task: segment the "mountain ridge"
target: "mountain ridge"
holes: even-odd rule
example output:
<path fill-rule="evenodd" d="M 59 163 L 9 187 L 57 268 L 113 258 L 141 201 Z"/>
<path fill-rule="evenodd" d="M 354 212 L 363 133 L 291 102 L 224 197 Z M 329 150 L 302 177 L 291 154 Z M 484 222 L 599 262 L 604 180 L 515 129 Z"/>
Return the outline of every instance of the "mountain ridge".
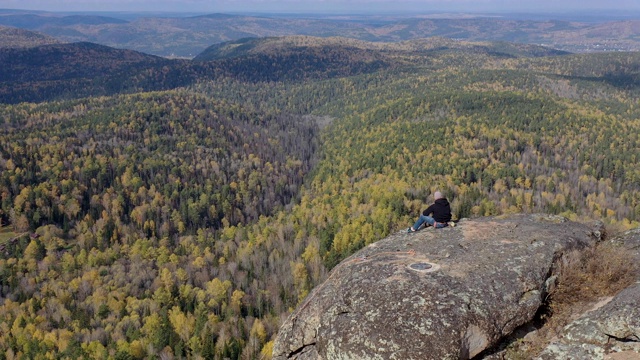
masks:
<path fill-rule="evenodd" d="M 61 43 L 60 41 L 48 35 L 23 29 L 12 27 L 0 26 L 0 48 L 24 48 L 40 46 L 42 45 L 57 44 Z"/>
<path fill-rule="evenodd" d="M 567 55 L 563 52 L 533 45 L 504 43 L 478 43 L 439 38 L 412 40 L 399 43 L 370 42 L 340 37 L 325 38 L 305 36 L 290 36 L 275 38 L 251 38 L 212 46 L 192 60 L 168 59 L 131 50 L 113 48 L 103 45 L 87 42 L 47 45 L 21 49 L 0 49 L 0 59 L 4 66 L 0 71 L 0 102 L 43 101 L 64 98 L 114 94 L 120 92 L 166 90 L 194 84 L 198 82 L 229 77 L 251 82 L 315 79 L 343 77 L 410 66 L 415 59 L 426 59 L 430 56 L 440 57 L 455 53 L 503 58 L 533 57 Z"/>
<path fill-rule="evenodd" d="M 626 20 L 601 23 L 591 23 L 562 20 L 530 20 L 481 17 L 445 19 L 429 18 L 393 18 L 381 20 L 375 17 L 353 20 L 320 18 L 300 18 L 245 15 L 231 15 L 219 13 L 186 17 L 142 17 L 126 20 L 90 15 L 77 15 L 62 17 L 49 14 L 38 14 L 10 13 L 0 16 L 0 25 L 11 25 L 39 31 L 56 37 L 63 42 L 80 41 L 89 41 L 120 48 L 126 48 L 167 57 L 182 57 L 191 58 L 213 44 L 250 37 L 267 37 L 293 35 L 306 35 L 322 37 L 340 36 L 369 41 L 398 41 L 437 36 L 476 41 L 504 41 L 546 45 L 560 50 L 575 52 L 601 51 L 606 49 L 627 50 L 640 50 L 636 20 Z M 625 30 L 619 32 L 611 29 Z"/>
<path fill-rule="evenodd" d="M 0 49 L 0 62 L 4 65 L 0 70 L 0 102 L 38 102 L 73 97 L 97 96 L 144 89 L 148 91 L 166 89 L 166 82 L 177 82 L 172 87 L 187 85 L 174 75 L 178 66 L 166 67 L 176 64 L 175 61 L 130 50 L 116 49 L 95 43 L 81 42 L 77 43 L 44 45 L 28 48 L 8 48 Z"/>
<path fill-rule="evenodd" d="M 452 50 L 468 51 L 477 50 L 488 52 L 510 54 L 514 56 L 528 56 L 535 57 L 565 55 L 570 53 L 535 45 L 521 44 L 502 42 L 473 42 L 437 37 L 409 40 L 398 42 L 372 42 L 342 37 L 316 37 L 300 35 L 293 36 L 253 38 L 248 38 L 212 45 L 194 58 L 193 61 L 206 61 L 252 55 L 260 53 L 276 53 L 280 51 L 285 51 L 295 48 L 336 46 L 378 51 L 397 52 L 418 52 Z"/>

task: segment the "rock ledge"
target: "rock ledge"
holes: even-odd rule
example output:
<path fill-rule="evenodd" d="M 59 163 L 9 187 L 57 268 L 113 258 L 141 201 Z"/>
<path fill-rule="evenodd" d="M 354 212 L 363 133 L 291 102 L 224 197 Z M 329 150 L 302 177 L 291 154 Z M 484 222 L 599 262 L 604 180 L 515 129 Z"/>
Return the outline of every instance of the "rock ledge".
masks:
<path fill-rule="evenodd" d="M 434 230 L 430 229 L 411 234 L 399 232 L 367 247 L 345 260 L 333 269 L 326 281 L 317 287 L 282 325 L 274 346 L 274 359 L 469 359 L 498 344 L 502 338 L 533 318 L 554 282 L 557 265 L 567 253 L 595 245 L 600 239 L 600 229 L 592 229 L 586 225 L 570 222 L 561 217 L 542 215 L 517 215 L 508 217 L 495 217 L 461 221 L 457 227 Z"/>

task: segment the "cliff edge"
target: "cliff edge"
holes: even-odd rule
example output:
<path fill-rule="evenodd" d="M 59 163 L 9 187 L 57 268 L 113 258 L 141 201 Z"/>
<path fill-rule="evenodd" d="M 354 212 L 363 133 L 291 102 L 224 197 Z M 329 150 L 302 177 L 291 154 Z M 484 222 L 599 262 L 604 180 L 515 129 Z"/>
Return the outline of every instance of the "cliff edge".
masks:
<path fill-rule="evenodd" d="M 562 217 L 543 215 L 516 215 L 508 217 L 493 217 L 461 221 L 457 227 L 424 230 L 410 234 L 398 232 L 361 250 L 335 267 L 325 282 L 315 288 L 282 325 L 274 346 L 274 359 L 469 359 L 495 346 L 518 327 L 531 321 L 543 303 L 546 295 L 555 282 L 558 266 L 570 252 L 594 246 L 601 238 L 601 229 L 568 221 Z"/>

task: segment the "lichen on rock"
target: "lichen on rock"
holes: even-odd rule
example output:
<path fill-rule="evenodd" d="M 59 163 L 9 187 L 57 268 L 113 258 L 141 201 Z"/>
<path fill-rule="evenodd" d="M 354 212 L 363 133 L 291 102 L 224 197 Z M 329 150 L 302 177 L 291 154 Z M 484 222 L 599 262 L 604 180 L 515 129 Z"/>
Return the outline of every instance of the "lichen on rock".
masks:
<path fill-rule="evenodd" d="M 274 346 L 273 359 L 469 359 L 495 346 L 518 327 L 531 321 L 543 302 L 558 268 L 557 264 L 569 252 L 594 246 L 600 238 L 591 227 L 558 218 L 539 215 L 515 215 L 461 221 L 457 227 L 425 230 L 412 234 L 396 233 L 361 250 L 335 267 L 327 279 L 306 298 L 282 325 Z M 417 268 L 411 264 L 430 264 L 430 268 Z"/>

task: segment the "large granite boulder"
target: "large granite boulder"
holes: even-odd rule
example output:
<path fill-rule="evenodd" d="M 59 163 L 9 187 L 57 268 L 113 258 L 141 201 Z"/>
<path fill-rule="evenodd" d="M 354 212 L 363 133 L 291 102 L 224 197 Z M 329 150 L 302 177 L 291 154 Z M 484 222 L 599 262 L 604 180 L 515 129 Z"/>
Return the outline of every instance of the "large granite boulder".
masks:
<path fill-rule="evenodd" d="M 410 234 L 399 232 L 367 247 L 345 260 L 333 269 L 326 281 L 317 287 L 283 324 L 275 342 L 273 355 L 275 359 L 439 359 L 469 359 L 496 345 L 516 328 L 532 320 L 554 282 L 558 263 L 570 252 L 593 246 L 600 240 L 600 232 L 585 225 L 567 221 L 563 218 L 543 215 L 518 215 L 504 218 L 486 218 L 461 221 L 457 227 L 424 230 Z"/>
<path fill-rule="evenodd" d="M 637 282 L 615 296 L 605 301 L 593 310 L 584 314 L 565 328 L 561 337 L 546 348 L 537 359 L 547 360 L 564 359 L 601 359 L 640 360 L 640 277 Z M 640 262 L 640 229 L 635 229 L 611 240 L 615 244 L 624 248 L 627 254 L 631 254 L 636 263 Z"/>

